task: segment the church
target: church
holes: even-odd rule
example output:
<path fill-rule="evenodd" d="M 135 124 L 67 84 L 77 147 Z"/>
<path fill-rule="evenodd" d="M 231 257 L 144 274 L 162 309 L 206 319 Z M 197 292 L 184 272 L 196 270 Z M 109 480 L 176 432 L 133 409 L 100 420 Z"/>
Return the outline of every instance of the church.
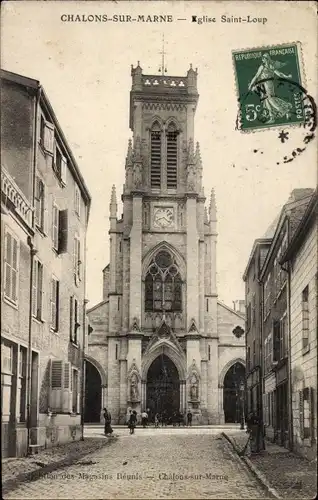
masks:
<path fill-rule="evenodd" d="M 199 96 L 197 86 L 198 73 L 191 65 L 185 76 L 145 75 L 139 64 L 131 69 L 130 114 L 129 123 L 133 139 L 129 140 L 125 168 L 125 182 L 122 195 L 123 214 L 118 218 L 117 197 L 114 185 L 111 192 L 109 221 L 110 262 L 103 270 L 103 300 L 88 310 L 89 335 L 86 353 L 85 422 L 100 422 L 102 408 L 107 407 L 111 414 L 113 423 L 124 423 L 128 409 L 135 409 L 139 415 L 145 409 L 152 420 L 156 413 L 165 414 L 169 417 L 175 412 L 185 413 L 190 410 L 195 424 L 220 424 L 240 421 L 243 409 L 243 386 L 245 375 L 245 314 L 218 301 L 216 274 L 217 218 L 215 194 L 213 189 L 207 205 L 202 184 L 203 169 L 199 143 L 195 141 L 194 122 Z"/>

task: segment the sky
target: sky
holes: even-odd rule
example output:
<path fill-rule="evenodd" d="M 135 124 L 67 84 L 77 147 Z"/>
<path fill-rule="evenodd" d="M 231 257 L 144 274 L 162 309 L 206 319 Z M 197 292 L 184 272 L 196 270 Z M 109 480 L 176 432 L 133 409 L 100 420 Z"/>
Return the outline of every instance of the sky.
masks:
<path fill-rule="evenodd" d="M 81 2 L 71 1 L 23 2 L 5 1 L 2 6 L 1 27 L 1 52 L 2 68 L 40 81 L 45 89 L 92 196 L 92 203 L 87 238 L 87 295 L 90 307 L 102 300 L 102 270 L 109 261 L 109 203 L 112 184 L 116 186 L 119 205 L 118 218 L 121 214 L 120 198 L 125 175 L 124 169 L 128 140 L 131 136 L 129 125 L 129 94 L 131 87 L 130 67 L 139 61 L 144 74 L 157 74 L 161 63 L 162 36 L 165 36 L 166 63 L 168 75 L 185 76 L 191 62 L 198 71 L 198 89 L 200 96 L 195 119 L 195 140 L 200 142 L 203 165 L 203 182 L 208 204 L 211 187 L 215 189 L 218 219 L 217 271 L 219 299 L 232 307 L 232 301 L 245 298 L 242 278 L 254 240 L 263 235 L 294 188 L 315 187 L 317 180 L 316 142 L 312 141 L 303 153 L 285 165 L 282 158 L 301 144 L 303 131 L 289 127 L 289 140 L 282 144 L 278 139 L 279 130 L 269 129 L 245 134 L 235 129 L 237 113 L 237 97 L 231 51 L 301 41 L 301 64 L 304 87 L 316 98 L 317 78 L 316 16 L 313 2 L 223 2 L 217 1 L 175 2 L 107 1 Z M 144 15 L 165 14 L 174 17 L 171 23 L 62 22 L 63 15 Z M 267 21 L 258 23 L 221 22 L 222 14 L 229 18 L 249 15 Z M 215 17 L 217 22 L 191 22 L 193 15 L 206 19 Z"/>

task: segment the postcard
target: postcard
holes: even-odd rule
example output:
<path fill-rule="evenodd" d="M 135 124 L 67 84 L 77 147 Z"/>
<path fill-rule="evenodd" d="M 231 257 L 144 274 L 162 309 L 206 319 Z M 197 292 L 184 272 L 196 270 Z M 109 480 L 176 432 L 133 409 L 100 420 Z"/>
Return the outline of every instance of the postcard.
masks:
<path fill-rule="evenodd" d="M 1 299 L 2 321 L 2 462 L 4 498 L 279 498 L 314 497 L 316 489 L 317 395 L 317 36 L 316 5 L 311 1 L 140 1 L 5 1 L 1 11 L 1 237 L 3 242 Z"/>

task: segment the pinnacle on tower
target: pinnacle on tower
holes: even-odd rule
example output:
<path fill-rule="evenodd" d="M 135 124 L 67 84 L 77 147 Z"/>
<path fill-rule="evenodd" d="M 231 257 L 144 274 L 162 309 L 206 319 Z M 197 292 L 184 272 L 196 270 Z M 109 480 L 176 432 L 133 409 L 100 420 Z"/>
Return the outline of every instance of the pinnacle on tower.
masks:
<path fill-rule="evenodd" d="M 117 218 L 117 204 L 116 189 L 114 184 L 112 187 L 110 206 L 110 217 L 114 217 Z"/>
<path fill-rule="evenodd" d="M 207 207 L 204 207 L 204 223 L 208 224 L 209 223 L 208 214 Z"/>
<path fill-rule="evenodd" d="M 210 221 L 215 221 L 216 219 L 216 204 L 214 188 L 212 188 L 211 191 L 210 203 L 209 208 Z"/>
<path fill-rule="evenodd" d="M 194 147 L 193 140 L 191 137 L 189 141 L 188 152 L 188 164 L 193 164 L 195 163 L 194 156 Z"/>
<path fill-rule="evenodd" d="M 133 158 L 134 162 L 141 162 L 141 141 L 139 136 L 137 136 L 135 141 L 134 146 Z"/>
<path fill-rule="evenodd" d="M 132 141 L 130 138 L 128 142 L 128 147 L 126 159 L 126 166 L 132 164 L 133 155 L 132 146 Z"/>
<path fill-rule="evenodd" d="M 202 162 L 200 150 L 200 145 L 198 141 L 196 144 L 195 158 L 196 164 L 197 164 L 199 168 L 202 168 Z"/>

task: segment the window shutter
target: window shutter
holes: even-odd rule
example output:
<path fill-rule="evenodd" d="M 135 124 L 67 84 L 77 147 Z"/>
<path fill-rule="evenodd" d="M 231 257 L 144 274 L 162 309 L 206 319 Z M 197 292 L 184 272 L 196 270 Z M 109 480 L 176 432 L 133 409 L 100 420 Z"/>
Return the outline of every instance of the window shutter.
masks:
<path fill-rule="evenodd" d="M 54 127 L 51 123 L 47 122 L 45 123 L 44 138 L 44 147 L 46 151 L 52 154 L 53 154 L 54 150 Z"/>
<path fill-rule="evenodd" d="M 63 156 L 62 155 L 61 164 L 61 181 L 62 181 L 64 185 L 66 185 L 67 177 L 67 159 Z"/>
<path fill-rule="evenodd" d="M 299 391 L 299 421 L 300 433 L 300 437 L 303 441 L 304 437 L 304 409 L 303 394 L 303 390 Z"/>
<path fill-rule="evenodd" d="M 51 305 L 51 318 L 50 316 L 51 323 L 51 327 L 54 329 L 56 329 L 56 311 L 57 303 L 56 305 L 57 287 L 57 281 L 53 278 L 52 277 L 51 284 L 51 301 L 50 299 Z"/>
<path fill-rule="evenodd" d="M 76 277 L 77 265 L 77 239 L 75 236 L 73 244 L 73 264 L 75 277 Z"/>
<path fill-rule="evenodd" d="M 38 262 L 37 279 L 37 318 L 41 319 L 42 317 L 42 309 L 43 281 L 43 266 L 42 264 Z"/>
<path fill-rule="evenodd" d="M 72 295 L 70 298 L 70 342 L 73 342 L 74 329 L 73 320 L 73 304 L 74 298 Z"/>
<path fill-rule="evenodd" d="M 67 209 L 59 211 L 58 232 L 59 235 L 58 240 L 58 253 L 66 253 L 67 251 L 68 235 L 68 210 Z"/>
<path fill-rule="evenodd" d="M 60 307 L 60 303 L 59 299 L 60 297 L 60 282 L 58 281 L 56 281 L 56 317 L 55 328 L 57 332 L 59 329 L 59 321 Z"/>
<path fill-rule="evenodd" d="M 71 394 L 71 366 L 70 362 L 64 362 L 63 365 L 64 369 L 63 376 L 63 386 L 62 407 L 62 411 L 67 413 L 71 411 L 71 401 L 72 403 Z"/>
<path fill-rule="evenodd" d="M 77 241 L 77 275 L 80 281 L 81 277 L 81 243 L 79 238 Z"/>
<path fill-rule="evenodd" d="M 58 250 L 59 230 L 59 226 L 58 228 L 59 222 L 59 211 L 57 207 L 53 204 L 52 213 L 52 236 L 53 248 L 57 250 Z"/>
<path fill-rule="evenodd" d="M 17 301 L 17 296 L 18 276 L 18 243 L 16 239 L 12 238 L 12 267 L 11 272 L 12 286 L 12 290 L 11 297 L 13 301 Z"/>
<path fill-rule="evenodd" d="M 78 372 L 77 373 L 77 404 L 76 413 L 80 413 L 80 407 L 81 389 L 81 379 L 82 373 Z"/>
<path fill-rule="evenodd" d="M 51 360 L 51 385 L 50 404 L 50 408 L 54 411 L 58 413 L 62 411 L 62 398 L 63 376 L 63 360 Z"/>
<path fill-rule="evenodd" d="M 32 312 L 33 316 L 36 316 L 37 312 L 37 284 L 38 278 L 37 280 L 38 268 L 38 261 L 35 259 L 34 258 L 33 265 L 33 269 L 32 288 Z"/>
<path fill-rule="evenodd" d="M 9 298 L 11 298 L 11 290 L 12 276 L 11 272 L 12 266 L 12 237 L 10 233 L 6 232 L 5 241 L 5 267 L 4 271 L 5 275 L 4 277 L 5 289 L 5 295 Z"/>
<path fill-rule="evenodd" d="M 73 330 L 73 341 L 76 345 L 78 342 L 78 329 L 80 325 L 79 326 L 78 315 L 78 301 L 75 297 L 73 300 L 74 306 L 74 311 Z"/>
<path fill-rule="evenodd" d="M 41 190 L 40 183 L 41 181 L 39 177 L 36 178 L 35 195 L 35 223 L 38 225 L 40 225 L 41 215 L 41 211 L 40 194 Z"/>
<path fill-rule="evenodd" d="M 278 361 L 280 358 L 280 322 L 278 321 L 274 321 L 273 324 L 273 338 L 274 336 L 273 343 L 273 361 Z"/>
<path fill-rule="evenodd" d="M 310 387 L 309 390 L 309 399 L 310 419 L 310 431 L 311 443 L 314 444 L 315 440 L 315 414 L 314 395 L 314 391 L 313 387 Z"/>
<path fill-rule="evenodd" d="M 77 185 L 75 187 L 75 212 L 76 212 L 79 217 L 80 215 L 80 209 L 81 197 L 79 189 Z"/>

